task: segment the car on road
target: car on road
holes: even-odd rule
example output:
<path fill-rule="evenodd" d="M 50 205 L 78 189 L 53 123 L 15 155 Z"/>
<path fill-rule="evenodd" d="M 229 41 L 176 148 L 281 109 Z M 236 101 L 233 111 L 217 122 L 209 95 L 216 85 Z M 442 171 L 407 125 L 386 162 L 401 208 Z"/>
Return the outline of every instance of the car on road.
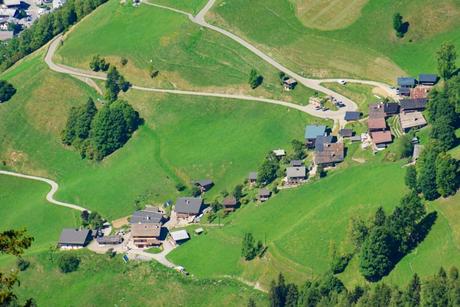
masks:
<path fill-rule="evenodd" d="M 342 80 L 338 80 L 337 82 L 342 85 L 346 85 L 348 83 L 346 81 L 341 79 Z"/>
<path fill-rule="evenodd" d="M 187 276 L 188 275 L 190 274 L 185 270 L 185 268 L 181 266 L 177 266 L 176 265 L 175 270 L 178 272 L 182 274 Z"/>

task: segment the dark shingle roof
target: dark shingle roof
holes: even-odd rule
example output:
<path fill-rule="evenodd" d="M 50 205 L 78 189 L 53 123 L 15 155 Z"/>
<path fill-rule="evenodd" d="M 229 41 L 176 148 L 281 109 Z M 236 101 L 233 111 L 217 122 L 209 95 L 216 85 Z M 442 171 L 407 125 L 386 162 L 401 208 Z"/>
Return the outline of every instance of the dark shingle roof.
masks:
<path fill-rule="evenodd" d="M 399 86 L 408 87 L 408 86 L 412 87 L 416 85 L 416 79 L 411 77 L 402 77 L 398 78 L 397 82 Z"/>
<path fill-rule="evenodd" d="M 160 212 L 146 209 L 147 210 L 143 210 L 134 212 L 130 220 L 131 225 L 132 224 L 143 223 L 159 223 L 163 220 L 163 216 Z"/>
<path fill-rule="evenodd" d="M 198 214 L 201 210 L 202 202 L 203 202 L 201 198 L 187 197 L 180 197 L 182 198 L 178 198 L 174 209 L 177 213 Z"/>
<path fill-rule="evenodd" d="M 424 98 L 420 98 L 418 99 L 404 99 L 400 101 L 400 103 L 401 109 L 406 110 L 416 110 L 425 109 L 428 101 L 428 99 Z"/>
<path fill-rule="evenodd" d="M 344 160 L 344 147 L 343 143 L 335 143 L 331 144 L 325 144 L 323 151 L 319 152 L 315 152 L 315 154 L 314 159 L 316 164 L 324 164 L 335 163 L 340 162 Z"/>
<path fill-rule="evenodd" d="M 200 179 L 202 180 L 198 180 L 194 183 L 202 187 L 207 187 L 213 185 L 213 181 L 209 179 Z"/>
<path fill-rule="evenodd" d="M 268 189 L 265 188 L 261 188 L 263 189 L 260 189 L 259 194 L 259 196 L 264 197 L 268 197 L 272 194 L 271 193 Z"/>
<path fill-rule="evenodd" d="M 248 176 L 248 179 L 251 180 L 257 180 L 257 172 L 250 172 Z"/>
<path fill-rule="evenodd" d="M 301 160 L 291 160 L 290 162 L 290 166 L 293 167 L 298 167 L 303 165 L 303 161 Z"/>
<path fill-rule="evenodd" d="M 318 136 L 315 141 L 315 151 L 319 151 L 317 152 L 323 151 L 324 145 L 324 144 L 333 142 L 332 141 L 332 136 L 331 135 L 327 136 Z"/>
<path fill-rule="evenodd" d="M 343 137 L 351 137 L 353 135 L 353 131 L 352 129 L 344 128 L 339 131 L 339 134 Z"/>
<path fill-rule="evenodd" d="M 361 115 L 361 113 L 360 112 L 348 111 L 345 114 L 344 120 L 345 119 L 347 121 L 352 121 L 359 120 Z"/>
<path fill-rule="evenodd" d="M 387 114 L 397 114 L 399 111 L 399 104 L 397 103 L 385 103 L 384 106 L 384 112 Z"/>
<path fill-rule="evenodd" d="M 90 234 L 90 230 L 86 229 L 79 229 L 67 228 L 62 230 L 59 241 L 59 244 L 66 245 L 85 245 L 89 239 Z"/>
<path fill-rule="evenodd" d="M 419 77 L 419 82 L 422 83 L 433 83 L 433 84 L 437 82 L 437 75 L 433 74 L 420 74 Z"/>

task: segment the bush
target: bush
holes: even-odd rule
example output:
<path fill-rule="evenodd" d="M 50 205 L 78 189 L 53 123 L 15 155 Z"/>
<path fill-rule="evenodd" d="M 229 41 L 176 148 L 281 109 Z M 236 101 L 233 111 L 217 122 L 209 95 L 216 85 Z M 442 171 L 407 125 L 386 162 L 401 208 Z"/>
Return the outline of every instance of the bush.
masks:
<path fill-rule="evenodd" d="M 13 86 L 13 85 L 6 81 L 0 80 L 0 103 L 6 102 L 7 101 L 16 93 L 16 89 Z"/>
<path fill-rule="evenodd" d="M 16 262 L 17 268 L 21 271 L 25 271 L 30 266 L 30 262 L 26 260 L 21 257 L 19 257 Z"/>
<path fill-rule="evenodd" d="M 333 259 L 331 265 L 331 270 L 333 274 L 338 274 L 343 272 L 347 266 L 353 255 L 349 254 L 348 255 L 338 256 Z"/>
<path fill-rule="evenodd" d="M 108 257 L 110 258 L 114 258 L 116 255 L 116 250 L 115 252 L 113 248 L 111 248 L 106 251 L 106 255 L 110 256 Z"/>
<path fill-rule="evenodd" d="M 175 186 L 176 190 L 180 192 L 181 191 L 185 190 L 185 188 L 186 188 L 184 184 L 180 183 L 177 183 Z"/>
<path fill-rule="evenodd" d="M 59 258 L 58 263 L 59 268 L 62 273 L 68 273 L 76 271 L 78 269 L 80 262 L 80 258 L 74 255 L 68 254 L 64 254 Z"/>
<path fill-rule="evenodd" d="M 250 84 L 251 89 L 254 89 L 261 85 L 263 82 L 263 76 L 259 75 L 257 71 L 254 69 L 252 69 L 250 73 L 249 82 L 249 86 Z"/>
<path fill-rule="evenodd" d="M 124 57 L 122 57 L 120 61 L 121 65 L 124 66 L 128 63 L 128 59 Z"/>

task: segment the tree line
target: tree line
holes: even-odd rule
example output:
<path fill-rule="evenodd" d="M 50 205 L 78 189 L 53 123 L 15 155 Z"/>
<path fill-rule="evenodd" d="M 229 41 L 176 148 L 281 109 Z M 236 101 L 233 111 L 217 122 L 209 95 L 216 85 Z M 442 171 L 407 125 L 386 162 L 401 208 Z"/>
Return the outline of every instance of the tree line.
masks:
<path fill-rule="evenodd" d="M 138 112 L 133 109 L 126 101 L 118 100 L 106 104 L 98 111 L 93 101 L 90 97 L 86 104 L 71 108 L 65 128 L 62 132 L 62 142 L 67 145 L 71 145 L 80 151 L 81 157 L 96 160 L 101 160 L 123 146 L 129 139 L 141 122 Z"/>
<path fill-rule="evenodd" d="M 272 281 L 269 291 L 269 302 L 271 307 L 295 307 L 306 306 L 310 307 L 323 306 L 345 306 L 402 307 L 435 306 L 460 306 L 460 285 L 459 272 L 456 267 L 452 267 L 448 273 L 442 268 L 434 275 L 423 280 L 415 273 L 411 279 L 405 287 L 401 288 L 395 285 L 391 286 L 381 282 L 373 287 L 359 285 L 349 290 L 343 284 L 338 278 L 331 274 L 327 274 L 319 278 L 307 281 L 300 287 L 293 283 L 287 283 L 283 275 L 280 274 L 277 281 Z M 252 307 L 256 306 L 253 300 L 250 299 L 247 305 Z"/>
<path fill-rule="evenodd" d="M 4 71 L 22 58 L 43 46 L 59 33 L 61 33 L 90 13 L 96 8 L 108 0 L 68 0 L 62 7 L 48 14 L 42 16 L 29 28 L 24 30 L 17 36 L 7 42 L 0 43 L 0 71 Z"/>

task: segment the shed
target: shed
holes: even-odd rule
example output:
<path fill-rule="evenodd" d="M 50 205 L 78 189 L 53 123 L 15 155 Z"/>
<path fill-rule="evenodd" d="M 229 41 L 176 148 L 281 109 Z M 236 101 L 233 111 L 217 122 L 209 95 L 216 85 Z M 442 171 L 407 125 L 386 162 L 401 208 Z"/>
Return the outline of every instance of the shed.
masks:
<path fill-rule="evenodd" d="M 353 136 L 353 131 L 352 129 L 344 128 L 340 130 L 339 131 L 339 135 L 345 138 L 349 138 Z"/>
<path fill-rule="evenodd" d="M 120 244 L 124 241 L 123 240 L 122 236 L 118 235 L 111 235 L 113 236 L 108 236 L 98 237 L 96 240 L 98 244 L 103 245 L 115 245 Z"/>
<path fill-rule="evenodd" d="M 345 114 L 344 119 L 347 121 L 356 121 L 360 119 L 361 115 L 361 113 L 359 112 L 351 111 L 347 111 Z"/>
<path fill-rule="evenodd" d="M 285 90 L 291 90 L 295 88 L 297 84 L 297 81 L 295 79 L 291 78 L 287 78 L 283 80 L 283 85 Z"/>
<path fill-rule="evenodd" d="M 199 187 L 200 187 L 201 191 L 204 192 L 209 190 L 214 184 L 212 180 L 208 179 L 203 179 L 195 181 L 195 185 Z"/>
<path fill-rule="evenodd" d="M 257 174 L 258 176 L 257 172 L 250 172 L 248 176 L 248 179 L 249 183 L 255 183 L 257 180 Z"/>
<path fill-rule="evenodd" d="M 259 195 L 259 200 L 262 202 L 266 201 L 267 200 L 268 200 L 271 195 L 271 193 L 268 189 L 264 188 L 262 188 L 261 190 L 260 188 Z"/>
<path fill-rule="evenodd" d="M 285 156 L 286 154 L 285 150 L 283 149 L 277 149 L 273 150 L 273 152 L 274 153 L 276 157 L 281 158 Z"/>
<path fill-rule="evenodd" d="M 291 160 L 290 162 L 290 166 L 293 167 L 298 167 L 303 166 L 303 161 L 301 160 Z"/>
<path fill-rule="evenodd" d="M 237 206 L 238 203 L 236 198 L 233 196 L 227 196 L 223 201 L 222 205 L 223 205 L 225 213 L 226 212 L 232 212 L 236 210 Z"/>
<path fill-rule="evenodd" d="M 189 235 L 186 230 L 180 230 L 176 231 L 170 232 L 170 234 L 173 240 L 177 243 L 181 243 L 189 239 L 190 238 Z"/>

